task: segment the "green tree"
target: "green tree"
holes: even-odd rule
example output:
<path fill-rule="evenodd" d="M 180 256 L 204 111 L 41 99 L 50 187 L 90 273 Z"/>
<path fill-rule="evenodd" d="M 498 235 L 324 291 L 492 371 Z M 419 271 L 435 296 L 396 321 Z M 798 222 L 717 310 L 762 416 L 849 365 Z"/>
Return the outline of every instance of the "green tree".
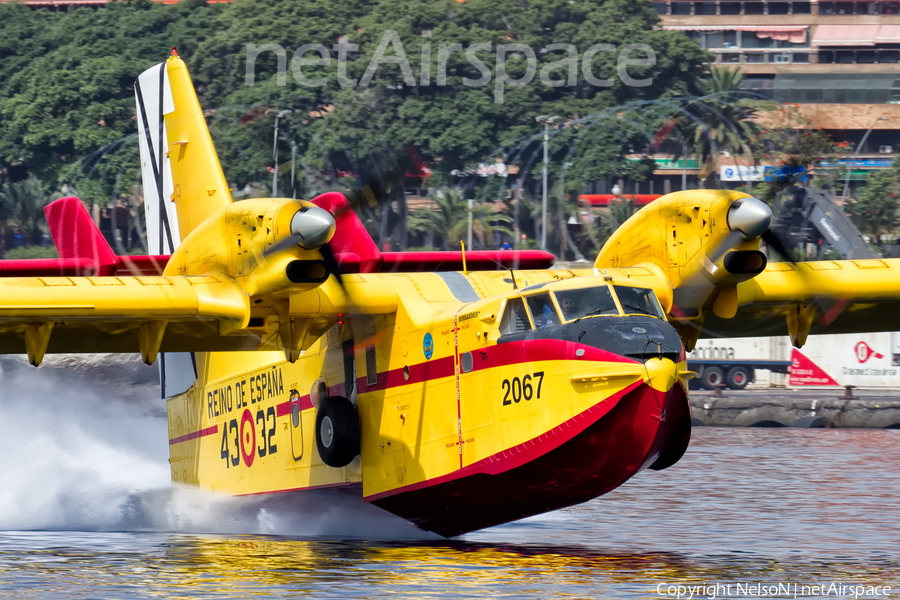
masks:
<path fill-rule="evenodd" d="M 894 235 L 897 231 L 898 217 L 898 209 L 900 209 L 900 158 L 895 158 L 891 168 L 870 175 L 859 199 L 852 199 L 844 206 L 844 210 L 861 232 L 870 236 L 875 244 L 881 245 L 884 236 Z"/>
<path fill-rule="evenodd" d="M 144 1 L 113 3 L 97 8 L 80 8 L 58 13 L 8 5 L 0 6 L 0 37 L 3 41 L 0 78 L 0 166 L 15 179 L 32 172 L 48 181 L 56 180 L 62 166 L 135 131 L 133 81 L 142 71 L 165 58 L 171 46 L 179 46 L 188 56 L 207 35 L 210 18 L 224 10 L 219 6 L 193 0 L 171 6 Z"/>
<path fill-rule="evenodd" d="M 628 165 L 621 157 L 623 147 L 646 142 L 648 133 L 623 119 L 627 132 L 609 131 L 609 121 L 583 119 L 629 102 L 664 103 L 667 98 L 697 94 L 708 55 L 681 32 L 657 30 L 658 18 L 649 3 L 624 0 L 535 0 L 527 4 L 506 0 L 398 0 L 327 2 L 320 0 L 252 0 L 216 5 L 190 0 L 173 5 L 133 0 L 56 12 L 32 10 L 17 4 L 0 4 L 0 183 L 25 179 L 30 172 L 49 183 L 62 179 L 97 196 L 88 199 L 102 204 L 114 198 L 138 178 L 132 84 L 136 76 L 178 46 L 192 73 L 225 170 L 235 189 L 266 193 L 275 172 L 281 196 L 289 189 L 306 198 L 353 180 L 349 193 L 375 195 L 376 207 L 366 215 L 379 242 L 389 237 L 403 247 L 406 216 L 402 175 L 426 163 L 440 182 L 515 148 L 520 161 L 534 165 L 538 114 L 556 114 L 577 125 L 555 138 L 550 169 L 554 178 L 565 175 L 564 193 Z M 397 64 L 381 64 L 366 85 L 346 86 L 338 82 L 334 45 L 340 41 L 359 45 L 348 54 L 347 77 L 360 82 L 386 33 L 394 31 L 409 60 L 414 84 Z M 538 66 L 530 84 L 498 86 L 497 47 L 517 43 L 533 50 Z M 324 86 L 300 85 L 291 69 L 294 50 L 307 43 L 321 44 L 333 60 L 302 68 L 306 79 L 325 78 Z M 618 53 L 631 44 L 647 44 L 655 55 L 655 64 L 631 65 L 626 71 L 631 78 L 649 80 L 645 86 L 628 85 L 618 74 Z M 279 70 L 280 52 L 262 51 L 251 66 L 253 85 L 246 85 L 249 46 L 282 49 L 288 73 Z M 492 78 L 485 86 L 466 85 L 483 74 L 466 52 L 488 43 L 490 48 L 476 52 Z M 511 53 L 505 64 L 510 79 L 526 75 L 529 61 Z M 594 77 L 611 80 L 609 84 L 593 85 L 584 77 L 582 60 L 590 48 L 596 49 L 587 66 Z M 536 174 L 527 168 L 521 184 L 534 196 Z M 473 195 L 481 199 L 488 187 L 475 182 Z M 552 44 L 570 44 L 578 58 L 565 64 L 569 48 Z M 83 166 L 82 157 L 103 147 L 104 151 Z M 460 46 L 441 59 L 440 47 L 455 44 Z M 446 64 L 446 81 L 438 76 L 441 62 Z M 561 213 L 550 222 L 565 222 Z M 278 140 L 272 134 L 278 118 Z"/>
<path fill-rule="evenodd" d="M 8 182 L 3 184 L 0 193 L 0 250 L 8 250 L 13 244 L 13 238 L 20 236 L 20 242 L 25 245 L 40 245 L 42 241 L 46 228 L 44 215 L 42 210 L 49 200 L 44 184 L 36 177 L 32 175 L 26 179 L 18 182 Z"/>

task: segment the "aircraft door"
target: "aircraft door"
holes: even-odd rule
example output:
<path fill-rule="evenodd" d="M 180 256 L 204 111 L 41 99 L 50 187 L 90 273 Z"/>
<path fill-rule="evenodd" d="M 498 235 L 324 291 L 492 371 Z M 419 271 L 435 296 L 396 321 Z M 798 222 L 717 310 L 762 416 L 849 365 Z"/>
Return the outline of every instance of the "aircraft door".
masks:
<path fill-rule="evenodd" d="M 301 460 L 303 456 L 303 435 L 300 393 L 295 389 L 290 389 L 290 424 L 292 456 L 295 461 Z"/>

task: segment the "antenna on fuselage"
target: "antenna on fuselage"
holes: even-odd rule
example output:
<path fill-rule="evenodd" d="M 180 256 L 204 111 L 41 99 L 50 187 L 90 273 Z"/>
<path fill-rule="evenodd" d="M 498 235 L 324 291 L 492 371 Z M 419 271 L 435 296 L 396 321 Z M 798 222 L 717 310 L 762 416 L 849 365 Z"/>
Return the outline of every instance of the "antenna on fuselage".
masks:
<path fill-rule="evenodd" d="M 518 288 L 515 277 L 514 272 L 512 267 L 508 267 L 508 269 L 510 273 L 511 278 L 514 291 L 515 290 L 519 289 Z"/>

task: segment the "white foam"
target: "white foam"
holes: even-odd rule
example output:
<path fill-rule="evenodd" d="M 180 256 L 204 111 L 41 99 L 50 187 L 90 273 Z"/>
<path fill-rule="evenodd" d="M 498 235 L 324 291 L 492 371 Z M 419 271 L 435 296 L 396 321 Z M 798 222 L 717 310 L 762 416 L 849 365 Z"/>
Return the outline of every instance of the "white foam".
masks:
<path fill-rule="evenodd" d="M 3 382 L 0 393 L 0 530 L 170 531 L 200 533 L 250 533 L 310 537 L 401 539 L 432 537 L 404 520 L 362 502 L 358 490 L 322 490 L 265 496 L 231 497 L 189 486 L 173 485 L 169 482 L 167 428 L 163 405 L 154 386 L 115 385 L 109 382 L 97 383 L 67 371 L 16 368 L 0 376 Z"/>

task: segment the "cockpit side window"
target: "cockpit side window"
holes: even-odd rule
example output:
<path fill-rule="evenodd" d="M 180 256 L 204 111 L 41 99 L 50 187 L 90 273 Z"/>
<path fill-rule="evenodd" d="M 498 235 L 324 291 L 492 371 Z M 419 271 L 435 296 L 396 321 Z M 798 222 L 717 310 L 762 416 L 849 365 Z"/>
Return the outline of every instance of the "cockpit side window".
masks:
<path fill-rule="evenodd" d="M 564 320 L 571 321 L 585 316 L 602 315 L 619 315 L 618 309 L 607 285 L 585 288 L 560 291 L 556 292 L 556 297 L 563 314 Z"/>
<path fill-rule="evenodd" d="M 510 298 L 507 302 L 500 324 L 500 334 L 504 335 L 529 331 L 532 329 L 524 304 L 521 298 Z"/>
<path fill-rule="evenodd" d="M 614 286 L 615 291 L 625 314 L 645 314 L 664 319 L 665 317 L 656 297 L 654 292 L 651 289 L 625 286 Z"/>
<path fill-rule="evenodd" d="M 533 318 L 534 322 L 536 328 L 544 328 L 560 324 L 560 320 L 552 301 L 549 293 L 543 293 L 527 296 L 526 298 L 527 304 Z"/>

